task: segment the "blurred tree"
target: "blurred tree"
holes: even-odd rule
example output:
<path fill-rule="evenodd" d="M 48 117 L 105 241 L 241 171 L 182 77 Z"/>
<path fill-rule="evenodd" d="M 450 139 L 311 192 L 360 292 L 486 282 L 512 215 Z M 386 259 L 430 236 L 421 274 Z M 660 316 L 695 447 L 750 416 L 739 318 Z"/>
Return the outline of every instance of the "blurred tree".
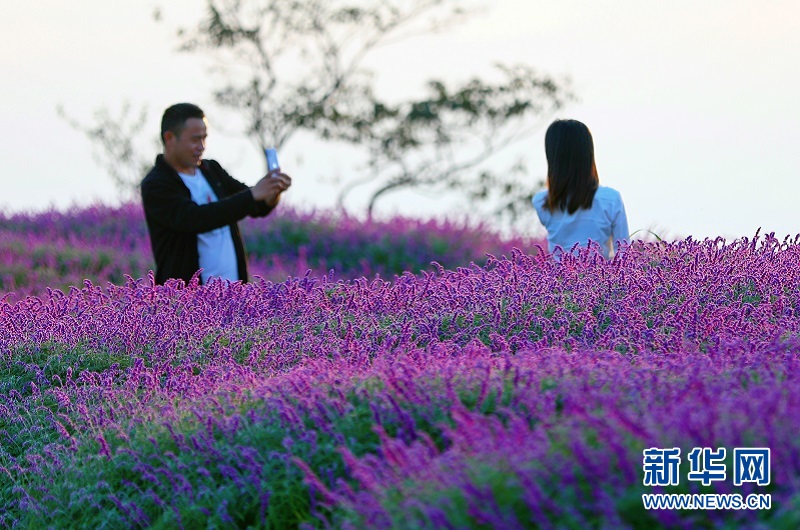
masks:
<path fill-rule="evenodd" d="M 261 150 L 267 147 L 281 148 L 300 130 L 312 131 L 323 140 L 346 142 L 366 151 L 367 161 L 362 174 L 344 185 L 339 196 L 341 206 L 353 188 L 370 186 L 369 215 L 379 200 L 396 190 L 415 188 L 458 194 L 474 204 L 490 204 L 495 214 L 514 218 L 542 183 L 529 178 L 521 161 L 501 171 L 488 165 L 491 157 L 542 126 L 542 121 L 573 98 L 566 81 L 539 75 L 527 66 L 498 66 L 499 81 L 492 83 L 477 78 L 451 89 L 439 80 L 427 81 L 428 92 L 423 99 L 391 103 L 381 100 L 373 91 L 373 75 L 362 64 L 378 47 L 417 35 L 441 31 L 463 20 L 470 14 L 455 0 L 206 0 L 207 13 L 194 27 L 178 29 L 179 50 L 213 59 L 212 76 L 220 82 L 214 93 L 215 101 L 243 119 L 244 133 Z M 153 18 L 163 20 L 158 9 Z"/>
<path fill-rule="evenodd" d="M 372 183 L 373 189 L 368 205 L 370 215 L 376 202 L 387 193 L 404 188 L 428 189 L 434 192 L 458 193 L 474 205 L 486 203 L 493 205 L 494 214 L 517 218 L 521 207 L 529 211 L 532 194 L 542 182 L 530 181 L 522 160 L 501 171 L 488 165 L 491 158 L 513 143 L 531 134 L 541 126 L 541 120 L 563 105 L 566 96 L 564 89 L 552 79 L 539 77 L 529 68 L 521 66 L 510 68 L 498 65 L 504 79 L 494 85 L 476 78 L 450 91 L 442 81 L 428 81 L 428 97 L 417 101 L 409 101 L 391 106 L 371 98 L 362 99 L 353 114 L 343 117 L 340 113 L 318 122 L 317 129 L 325 137 L 335 138 L 366 147 L 369 152 L 368 168 L 364 178 L 350 182 L 341 191 L 339 197 L 340 204 L 355 187 Z"/>
<path fill-rule="evenodd" d="M 117 188 L 123 200 L 134 200 L 139 198 L 138 184 L 153 164 L 152 149 L 144 150 L 136 145 L 141 136 L 147 120 L 147 109 L 143 106 L 137 114 L 132 114 L 131 103 L 124 102 L 118 115 L 114 116 L 107 108 L 99 108 L 94 112 L 93 123 L 86 125 L 68 115 L 62 105 L 57 106 L 57 114 L 75 129 L 84 134 L 93 146 L 93 157 L 98 164 L 105 169 Z M 160 149 L 159 139 L 154 134 L 153 145 Z"/>

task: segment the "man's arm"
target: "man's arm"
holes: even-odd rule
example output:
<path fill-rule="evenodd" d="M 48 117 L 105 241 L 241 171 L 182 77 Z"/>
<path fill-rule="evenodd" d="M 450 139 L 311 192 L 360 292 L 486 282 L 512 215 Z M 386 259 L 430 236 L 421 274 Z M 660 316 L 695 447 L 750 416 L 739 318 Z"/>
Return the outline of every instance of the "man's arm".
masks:
<path fill-rule="evenodd" d="M 201 205 L 194 203 L 186 191 L 163 178 L 153 178 L 142 181 L 142 201 L 147 216 L 171 230 L 186 233 L 202 233 L 231 224 L 240 220 L 256 209 L 256 202 L 250 189 L 246 187 L 238 192 L 212 203 Z"/>
<path fill-rule="evenodd" d="M 252 217 L 264 217 L 272 211 L 279 201 L 279 195 L 291 185 L 291 178 L 287 175 L 274 172 L 264 177 L 253 187 L 249 187 L 231 176 L 215 160 L 207 160 L 205 170 L 211 172 L 222 184 L 227 194 L 240 192 L 249 189 L 253 194 L 255 201 L 253 209 L 246 214 Z M 269 180 L 276 177 L 280 180 Z"/>

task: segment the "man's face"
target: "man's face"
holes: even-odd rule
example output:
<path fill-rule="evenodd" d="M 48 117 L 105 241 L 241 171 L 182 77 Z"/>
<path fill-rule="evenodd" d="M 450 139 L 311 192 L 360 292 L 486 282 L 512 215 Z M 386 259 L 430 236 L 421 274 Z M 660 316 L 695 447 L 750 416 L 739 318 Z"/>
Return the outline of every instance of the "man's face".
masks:
<path fill-rule="evenodd" d="M 176 167 L 179 170 L 193 173 L 195 168 L 199 165 L 201 159 L 205 148 L 205 143 L 207 135 L 207 124 L 205 119 L 195 118 L 190 118 L 185 121 L 185 126 L 178 136 L 170 131 L 165 132 L 165 154 Z"/>

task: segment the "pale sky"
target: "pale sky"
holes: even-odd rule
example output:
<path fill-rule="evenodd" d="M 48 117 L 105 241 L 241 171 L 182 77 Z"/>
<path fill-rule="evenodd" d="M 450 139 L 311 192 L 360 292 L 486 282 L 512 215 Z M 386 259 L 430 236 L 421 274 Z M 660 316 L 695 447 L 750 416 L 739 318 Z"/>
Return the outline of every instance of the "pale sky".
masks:
<path fill-rule="evenodd" d="M 493 62 L 529 64 L 544 74 L 570 77 L 578 99 L 555 117 L 580 119 L 592 129 L 601 183 L 619 189 L 625 202 L 631 230 L 650 229 L 667 238 L 752 236 L 758 227 L 780 236 L 800 233 L 800 134 L 795 123 L 800 114 L 800 3 L 795 0 L 603 0 L 496 0 L 481 14 L 442 35 L 420 38 L 384 49 L 368 65 L 375 71 L 378 90 L 401 97 L 421 93 L 425 81 L 436 76 L 455 82 L 491 73 Z M 190 23 L 203 14 L 204 0 L 122 2 L 111 0 L 35 0 L 28 2 L 2 0 L 0 23 L 0 123 L 0 157 L 4 170 L 0 208 L 7 211 L 66 207 L 98 201 L 113 202 L 118 194 L 101 167 L 92 160 L 90 143 L 57 115 L 56 108 L 61 103 L 69 114 L 88 123 L 95 108 L 119 109 L 123 101 L 149 108 L 154 129 L 164 108 L 177 101 L 193 101 L 206 109 L 211 126 L 206 156 L 219 160 L 238 179 L 253 184 L 263 172 L 263 155 L 225 123 L 224 111 L 213 105 L 207 60 L 175 52 L 174 23 Z M 293 205 L 331 207 L 334 189 L 318 180 L 320 174 L 346 176 L 351 170 L 348 153 L 297 137 L 281 153 L 282 165 L 295 181 L 285 200 Z M 439 209 L 437 198 L 388 197 L 381 210 L 425 217 Z M 514 149 L 525 155 L 533 180 L 546 174 L 542 131 Z M 155 6 L 162 6 L 164 22 L 157 24 L 151 16 Z"/>

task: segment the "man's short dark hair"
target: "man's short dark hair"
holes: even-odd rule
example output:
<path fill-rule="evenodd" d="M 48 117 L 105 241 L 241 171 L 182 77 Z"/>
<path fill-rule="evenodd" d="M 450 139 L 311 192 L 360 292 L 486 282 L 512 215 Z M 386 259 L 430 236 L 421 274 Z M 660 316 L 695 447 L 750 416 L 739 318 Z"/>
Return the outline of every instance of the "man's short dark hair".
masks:
<path fill-rule="evenodd" d="M 191 118 L 205 119 L 205 115 L 203 111 L 199 106 L 189 103 L 178 103 L 167 108 L 164 112 L 161 123 L 161 140 L 164 144 L 164 135 L 168 130 L 179 137 L 185 127 L 186 121 Z"/>

